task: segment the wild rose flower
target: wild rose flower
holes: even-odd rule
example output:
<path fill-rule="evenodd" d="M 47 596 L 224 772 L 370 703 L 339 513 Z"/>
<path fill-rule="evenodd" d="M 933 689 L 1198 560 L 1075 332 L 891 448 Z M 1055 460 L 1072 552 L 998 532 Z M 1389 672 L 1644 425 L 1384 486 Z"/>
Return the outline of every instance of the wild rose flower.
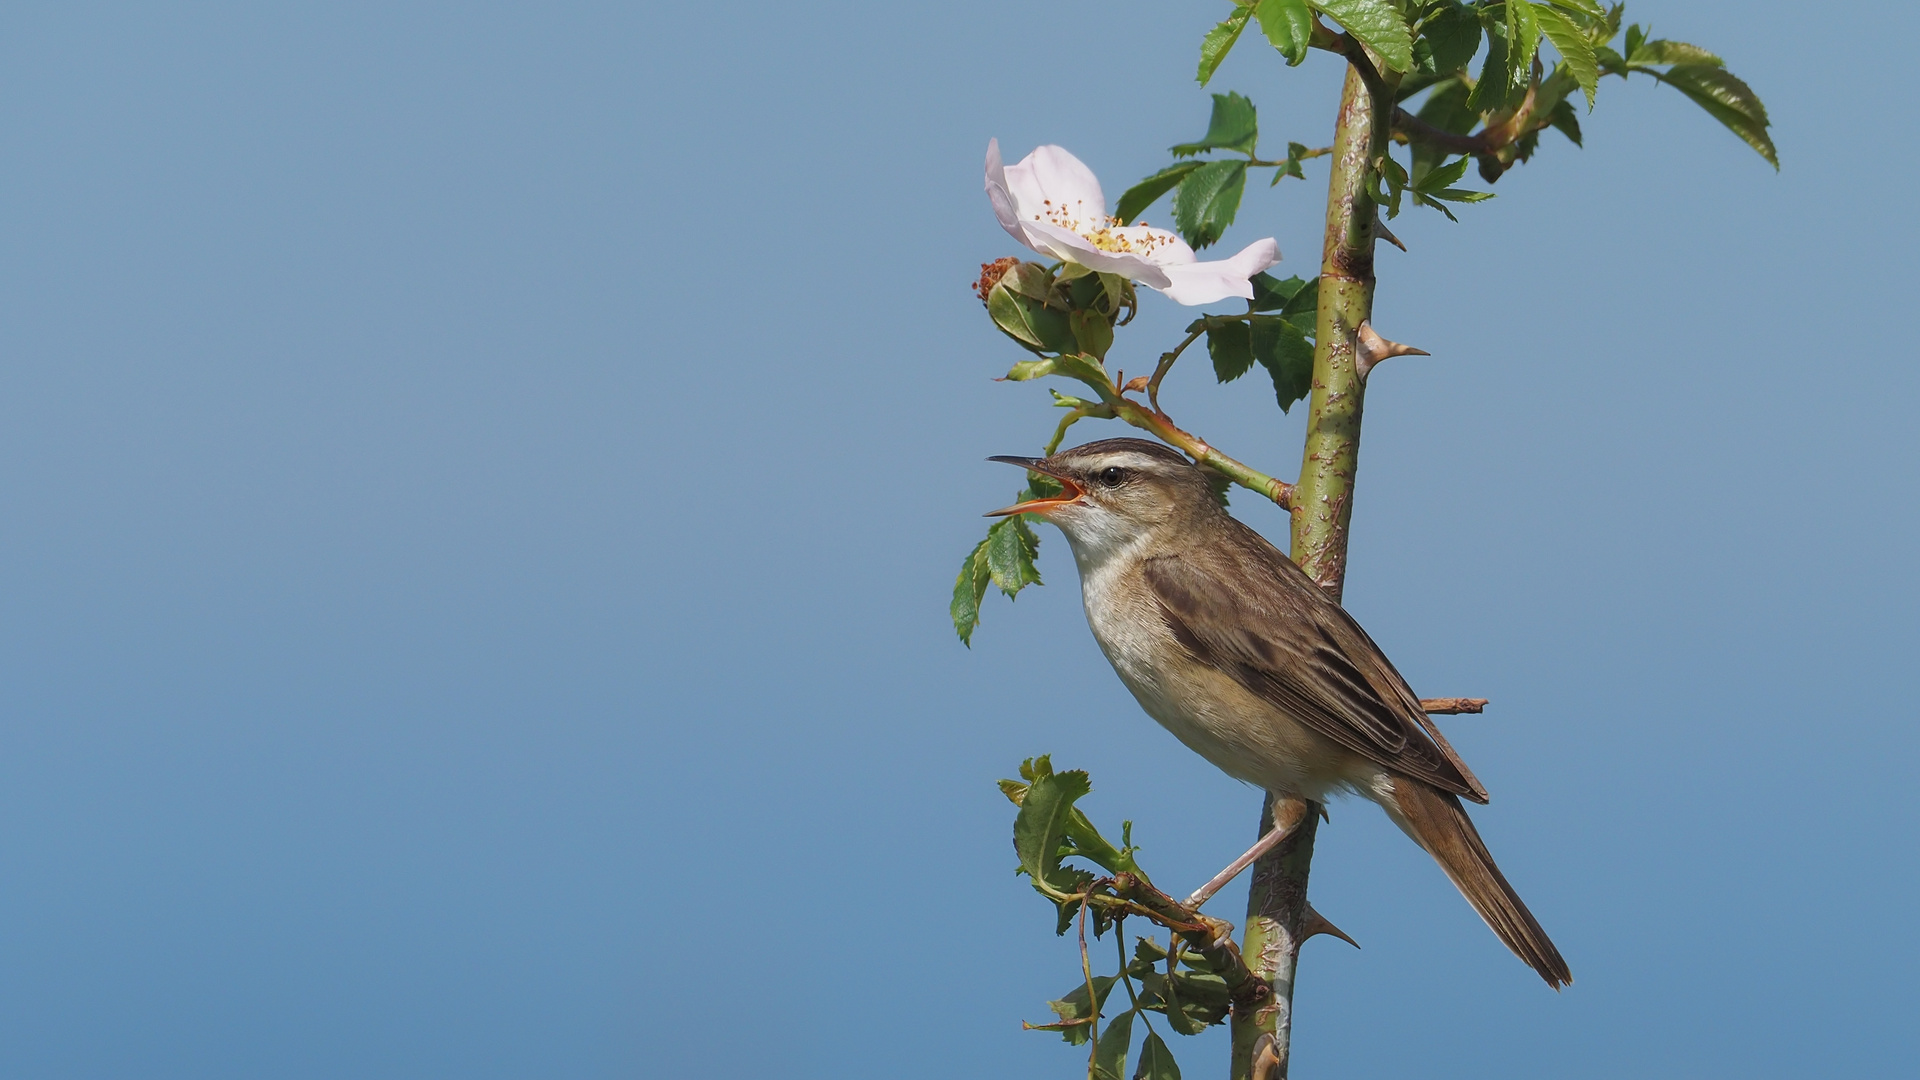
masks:
<path fill-rule="evenodd" d="M 985 167 L 985 188 L 1001 226 L 1016 240 L 1041 254 L 1096 271 L 1123 276 L 1161 292 L 1181 304 L 1191 306 L 1211 303 L 1230 297 L 1253 298 L 1249 277 L 1279 262 L 1277 243 L 1272 238 L 1260 239 L 1228 259 L 1203 263 L 1176 233 L 1143 225 L 1124 225 L 1109 213 L 1099 181 L 1088 167 L 1060 146 L 1042 145 L 1016 164 L 1004 167 L 996 138 L 989 143 Z"/>

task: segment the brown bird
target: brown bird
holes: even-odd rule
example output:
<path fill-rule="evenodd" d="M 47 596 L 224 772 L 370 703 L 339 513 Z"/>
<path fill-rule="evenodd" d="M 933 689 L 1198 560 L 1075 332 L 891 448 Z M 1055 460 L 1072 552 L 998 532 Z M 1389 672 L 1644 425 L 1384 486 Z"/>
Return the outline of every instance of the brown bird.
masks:
<path fill-rule="evenodd" d="M 1351 792 L 1379 804 L 1394 822 L 1429 853 L 1501 940 L 1555 989 L 1572 982 L 1567 963 L 1496 865 L 1459 801 L 1487 802 L 1487 792 L 1422 710 L 1419 699 L 1365 631 L 1290 560 L 1259 534 L 1230 516 L 1214 497 L 1206 474 L 1168 446 L 1126 437 L 1094 442 L 1044 458 L 994 457 L 1059 480 L 1062 492 L 992 512 L 1034 514 L 1060 527 L 1070 544 L 1081 577 L 1085 614 L 1098 644 L 1144 710 L 1185 744 L 1229 775 L 1274 793 L 1323 804 L 1332 794 Z"/>

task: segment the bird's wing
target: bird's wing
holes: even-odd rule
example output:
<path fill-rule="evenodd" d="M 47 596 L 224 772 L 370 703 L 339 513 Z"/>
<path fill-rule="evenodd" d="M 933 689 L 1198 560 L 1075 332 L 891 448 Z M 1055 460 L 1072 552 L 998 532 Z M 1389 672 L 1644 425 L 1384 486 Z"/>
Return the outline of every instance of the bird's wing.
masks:
<path fill-rule="evenodd" d="M 1175 555 L 1156 556 L 1145 561 L 1144 577 L 1174 635 L 1197 659 L 1224 671 L 1249 690 L 1322 735 L 1393 770 L 1483 803 L 1487 793 L 1429 720 L 1403 678 L 1361 628 L 1290 561 L 1250 530 L 1245 530 L 1258 544 L 1238 545 L 1231 581 L 1194 560 Z"/>

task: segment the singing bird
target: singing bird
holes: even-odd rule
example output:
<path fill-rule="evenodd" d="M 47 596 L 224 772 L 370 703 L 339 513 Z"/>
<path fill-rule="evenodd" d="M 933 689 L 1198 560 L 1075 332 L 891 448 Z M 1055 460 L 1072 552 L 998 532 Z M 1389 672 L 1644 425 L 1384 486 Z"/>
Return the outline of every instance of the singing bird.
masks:
<path fill-rule="evenodd" d="M 1059 481 L 1062 491 L 992 512 L 1033 514 L 1061 528 L 1071 547 L 1081 579 L 1085 614 L 1094 636 L 1120 678 L 1146 712 L 1183 743 L 1229 775 L 1273 793 L 1321 803 L 1346 791 L 1373 801 L 1434 859 L 1500 939 L 1555 989 L 1572 982 L 1568 965 L 1498 868 L 1463 808 L 1460 797 L 1486 804 L 1488 793 L 1433 724 L 1404 679 L 1356 621 L 1274 545 L 1227 513 L 1214 497 L 1206 474 L 1173 449 L 1138 438 L 1096 441 L 1043 458 L 994 457 Z"/>

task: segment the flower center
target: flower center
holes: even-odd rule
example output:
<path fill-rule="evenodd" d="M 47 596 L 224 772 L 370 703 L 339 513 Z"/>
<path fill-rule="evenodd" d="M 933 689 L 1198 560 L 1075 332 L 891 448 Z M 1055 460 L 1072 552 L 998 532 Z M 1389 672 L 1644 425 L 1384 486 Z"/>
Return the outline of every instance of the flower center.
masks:
<path fill-rule="evenodd" d="M 1086 210 L 1077 199 L 1074 208 L 1043 199 L 1044 214 L 1034 214 L 1034 219 L 1077 233 L 1101 250 L 1118 253 L 1131 253 L 1145 257 L 1169 243 L 1168 238 L 1147 233 L 1132 237 L 1120 234 L 1117 230 L 1125 227 L 1119 219 L 1100 212 Z M 1146 229 L 1144 221 L 1139 227 Z"/>

